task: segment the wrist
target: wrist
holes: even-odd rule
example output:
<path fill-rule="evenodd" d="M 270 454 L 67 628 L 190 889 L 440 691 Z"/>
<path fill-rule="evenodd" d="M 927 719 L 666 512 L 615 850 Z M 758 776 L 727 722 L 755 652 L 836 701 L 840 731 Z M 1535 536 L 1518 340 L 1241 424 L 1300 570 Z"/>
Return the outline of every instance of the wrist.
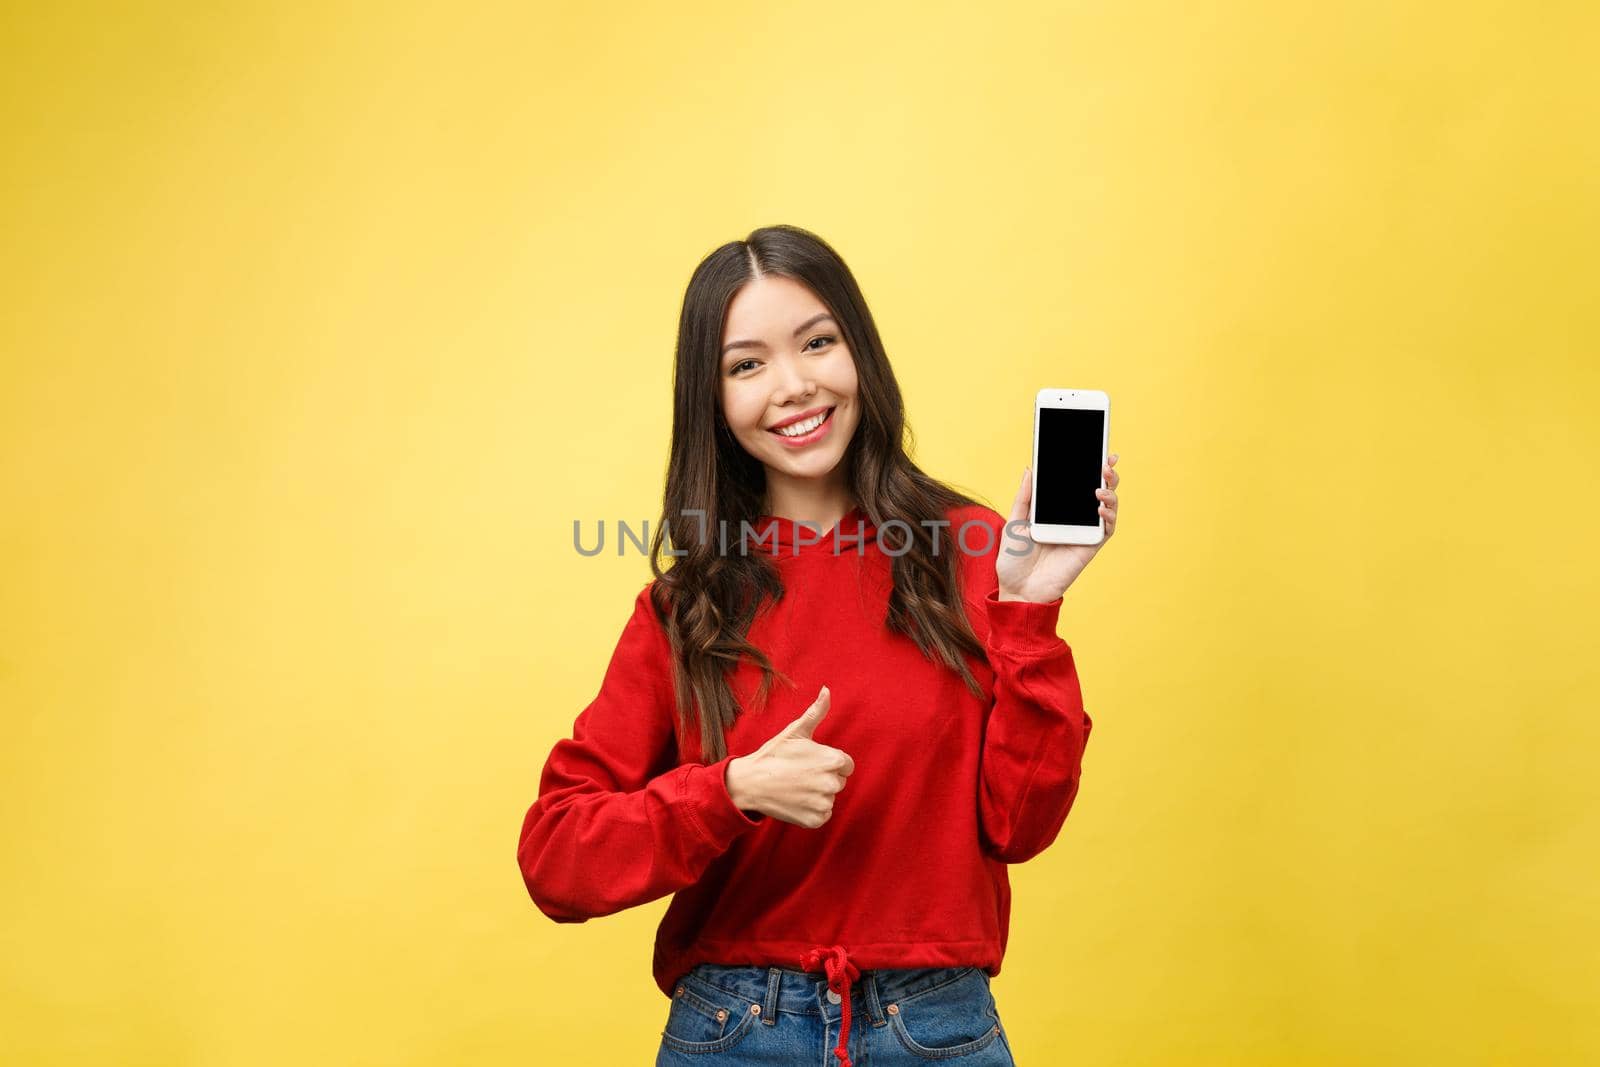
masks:
<path fill-rule="evenodd" d="M 742 810 L 755 810 L 753 802 L 748 794 L 746 772 L 748 756 L 731 759 L 725 766 L 724 781 L 729 795 L 736 807 Z"/>

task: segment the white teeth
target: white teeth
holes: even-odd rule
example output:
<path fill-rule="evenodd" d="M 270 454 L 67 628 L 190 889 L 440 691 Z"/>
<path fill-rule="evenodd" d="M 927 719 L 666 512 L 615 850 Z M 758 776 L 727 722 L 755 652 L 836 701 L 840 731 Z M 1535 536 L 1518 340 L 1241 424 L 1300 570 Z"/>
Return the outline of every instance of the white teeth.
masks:
<path fill-rule="evenodd" d="M 827 418 L 829 411 L 824 412 L 807 420 L 777 429 L 778 434 L 789 437 L 801 436 L 817 428 Z"/>

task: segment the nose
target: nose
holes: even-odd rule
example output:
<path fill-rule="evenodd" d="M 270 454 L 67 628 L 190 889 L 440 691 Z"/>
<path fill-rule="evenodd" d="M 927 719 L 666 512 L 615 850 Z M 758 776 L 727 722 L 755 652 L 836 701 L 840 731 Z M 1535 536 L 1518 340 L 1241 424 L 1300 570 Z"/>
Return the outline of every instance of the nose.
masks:
<path fill-rule="evenodd" d="M 772 401 L 775 406 L 782 406 L 798 399 L 805 399 L 814 395 L 816 390 L 815 383 L 805 365 L 790 359 L 778 359 L 776 365 L 775 386 Z"/>

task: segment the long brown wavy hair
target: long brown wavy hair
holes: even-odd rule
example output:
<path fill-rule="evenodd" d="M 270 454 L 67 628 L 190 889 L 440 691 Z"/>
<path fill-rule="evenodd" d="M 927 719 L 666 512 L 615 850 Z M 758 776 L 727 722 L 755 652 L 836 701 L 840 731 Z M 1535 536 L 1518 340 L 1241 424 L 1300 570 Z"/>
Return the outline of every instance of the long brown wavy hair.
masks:
<path fill-rule="evenodd" d="M 673 423 L 662 523 L 657 526 L 651 546 L 652 603 L 670 638 L 678 715 L 685 731 L 698 729 L 704 763 L 713 763 L 727 755 L 725 735 L 739 711 L 728 680 L 743 657 L 751 657 L 763 670 L 757 700 L 764 703 L 775 676 L 794 686 L 745 635 L 762 605 L 785 594 L 778 571 L 768 552 L 718 552 L 718 533 L 724 520 L 730 533 L 760 518 L 765 494 L 765 467 L 728 432 L 720 408 L 720 353 L 726 313 L 733 296 L 752 279 L 768 275 L 786 276 L 807 286 L 829 309 L 842 331 L 856 367 L 861 417 L 842 461 L 851 493 L 893 556 L 893 587 L 884 624 L 913 640 L 925 655 L 957 672 L 976 697 L 983 694 L 961 653 L 984 654 L 959 600 L 958 552 L 934 552 L 930 521 L 945 520 L 949 508 L 978 502 L 923 473 L 909 457 L 903 439 L 910 435 L 900 391 L 869 309 L 847 264 L 821 237 L 794 225 L 762 227 L 711 252 L 694 270 L 683 300 L 676 348 Z M 663 554 L 676 561 L 664 571 Z"/>

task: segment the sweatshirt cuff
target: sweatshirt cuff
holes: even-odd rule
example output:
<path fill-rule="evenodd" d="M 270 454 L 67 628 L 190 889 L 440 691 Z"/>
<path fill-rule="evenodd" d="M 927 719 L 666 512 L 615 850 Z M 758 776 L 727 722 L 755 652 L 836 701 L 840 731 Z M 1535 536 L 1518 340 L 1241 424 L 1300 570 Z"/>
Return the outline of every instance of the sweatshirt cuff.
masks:
<path fill-rule="evenodd" d="M 752 819 L 734 804 L 727 788 L 725 776 L 728 764 L 737 756 L 731 755 L 709 765 L 689 764 L 682 781 L 681 793 L 687 801 L 689 815 L 706 838 L 714 844 L 725 847 L 738 834 L 763 824 L 765 817 Z"/>
<path fill-rule="evenodd" d="M 1064 643 L 1056 632 L 1060 613 L 1064 602 L 1064 596 L 1045 603 L 1019 600 L 1000 601 L 997 588 L 987 594 L 985 605 L 990 628 L 989 643 L 993 648 L 1021 652 L 1048 652 Z"/>

